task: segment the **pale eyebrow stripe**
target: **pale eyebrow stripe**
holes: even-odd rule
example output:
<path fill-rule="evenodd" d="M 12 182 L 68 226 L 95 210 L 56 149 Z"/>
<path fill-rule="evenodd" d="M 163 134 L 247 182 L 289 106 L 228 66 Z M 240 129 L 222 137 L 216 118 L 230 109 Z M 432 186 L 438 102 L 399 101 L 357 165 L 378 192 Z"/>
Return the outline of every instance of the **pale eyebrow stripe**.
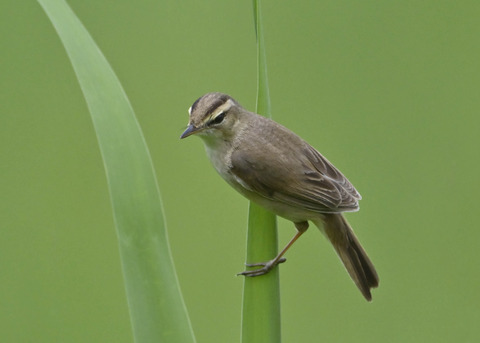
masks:
<path fill-rule="evenodd" d="M 219 99 L 210 105 L 206 112 L 207 115 L 212 113 L 219 107 L 224 104 L 229 100 L 229 96 L 225 95 L 222 95 Z"/>

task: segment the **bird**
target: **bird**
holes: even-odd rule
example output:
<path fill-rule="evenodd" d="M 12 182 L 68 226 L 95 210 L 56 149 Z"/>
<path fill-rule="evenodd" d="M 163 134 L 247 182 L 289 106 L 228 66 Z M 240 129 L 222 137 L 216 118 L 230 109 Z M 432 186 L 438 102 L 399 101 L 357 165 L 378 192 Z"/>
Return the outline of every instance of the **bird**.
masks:
<path fill-rule="evenodd" d="M 281 263 L 285 261 L 284 254 L 309 227 L 309 222 L 314 223 L 331 243 L 351 278 L 367 301 L 372 301 L 371 289 L 379 285 L 379 277 L 373 264 L 344 216 L 344 212 L 354 212 L 359 210 L 360 194 L 345 176 L 321 154 L 304 140 L 285 127 L 270 119 L 245 109 L 229 95 L 217 92 L 208 93 L 197 99 L 189 109 L 189 119 L 188 126 L 182 134 L 181 139 L 194 135 L 198 136 L 203 140 L 207 155 L 216 170 L 225 181 L 237 191 L 248 199 L 269 211 L 294 223 L 296 234 L 280 253 L 273 260 L 246 265 L 260 268 L 245 271 L 238 274 L 252 277 L 264 275 Z"/>

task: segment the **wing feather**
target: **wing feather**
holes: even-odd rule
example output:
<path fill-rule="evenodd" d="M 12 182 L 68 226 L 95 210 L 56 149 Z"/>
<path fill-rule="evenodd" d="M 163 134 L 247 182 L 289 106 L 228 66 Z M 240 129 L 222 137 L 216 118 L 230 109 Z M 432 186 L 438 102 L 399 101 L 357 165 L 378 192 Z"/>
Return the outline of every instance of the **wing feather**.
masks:
<path fill-rule="evenodd" d="M 284 135 L 271 130 L 269 140 L 266 146 L 259 148 L 260 141 L 252 140 L 242 142 L 242 149 L 237 149 L 232 152 L 231 159 L 231 173 L 252 191 L 266 198 L 281 202 L 294 207 L 302 208 L 321 213 L 334 213 L 358 210 L 358 201 L 361 197 L 354 187 L 342 173 L 317 151 L 307 143 L 296 136 L 297 141 L 292 142 L 291 135 L 287 142 Z M 279 125 L 276 130 L 287 130 Z M 249 151 L 248 155 L 245 151 Z"/>

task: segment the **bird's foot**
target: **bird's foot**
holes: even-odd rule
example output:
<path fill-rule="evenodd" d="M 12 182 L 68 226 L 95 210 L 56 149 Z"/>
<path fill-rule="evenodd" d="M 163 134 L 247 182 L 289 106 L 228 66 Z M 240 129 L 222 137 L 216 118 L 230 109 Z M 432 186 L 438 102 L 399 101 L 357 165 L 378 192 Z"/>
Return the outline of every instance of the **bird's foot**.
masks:
<path fill-rule="evenodd" d="M 262 275 L 266 274 L 270 271 L 277 265 L 286 261 L 286 258 L 282 258 L 278 259 L 274 259 L 267 262 L 256 263 L 252 264 L 246 264 L 247 267 L 263 267 L 258 269 L 252 270 L 248 270 L 238 273 L 237 276 L 240 275 L 248 276 L 249 277 L 253 277 Z"/>

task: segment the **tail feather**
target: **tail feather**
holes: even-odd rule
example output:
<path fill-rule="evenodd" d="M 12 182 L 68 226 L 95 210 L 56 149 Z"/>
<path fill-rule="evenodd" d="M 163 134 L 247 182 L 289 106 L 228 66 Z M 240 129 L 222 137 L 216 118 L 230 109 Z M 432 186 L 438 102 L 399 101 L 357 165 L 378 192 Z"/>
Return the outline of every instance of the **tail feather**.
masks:
<path fill-rule="evenodd" d="M 370 289 L 378 286 L 379 280 L 376 270 L 368 256 L 355 235 L 352 229 L 342 214 L 327 214 L 324 219 L 324 232 L 333 245 L 349 274 L 365 298 L 369 301 L 372 299 Z"/>

